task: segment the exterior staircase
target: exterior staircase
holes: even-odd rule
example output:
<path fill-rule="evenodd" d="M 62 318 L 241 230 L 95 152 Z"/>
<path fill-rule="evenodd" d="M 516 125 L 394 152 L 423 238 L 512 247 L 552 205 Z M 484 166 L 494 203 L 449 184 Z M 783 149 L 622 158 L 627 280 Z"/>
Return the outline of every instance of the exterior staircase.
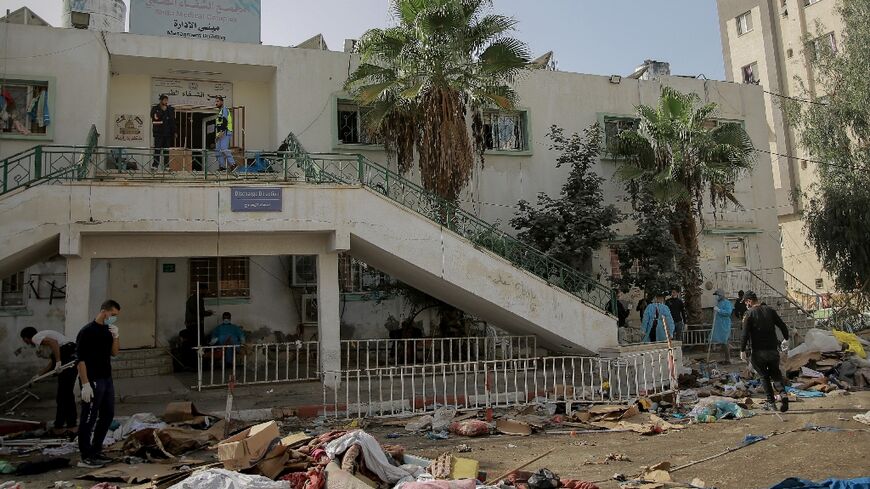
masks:
<path fill-rule="evenodd" d="M 804 334 L 810 329 L 816 326 L 816 321 L 813 315 L 813 311 L 809 305 L 818 301 L 806 299 L 819 296 L 814 291 L 781 267 L 758 270 L 736 270 L 723 272 L 716 274 L 716 282 L 718 287 L 723 289 L 729 298 L 736 299 L 739 290 L 756 292 L 761 302 L 775 308 L 783 320 L 796 337 L 792 342 L 796 345 L 800 343 Z M 784 292 L 771 285 L 771 277 L 775 274 L 781 274 L 785 277 L 789 292 Z"/>

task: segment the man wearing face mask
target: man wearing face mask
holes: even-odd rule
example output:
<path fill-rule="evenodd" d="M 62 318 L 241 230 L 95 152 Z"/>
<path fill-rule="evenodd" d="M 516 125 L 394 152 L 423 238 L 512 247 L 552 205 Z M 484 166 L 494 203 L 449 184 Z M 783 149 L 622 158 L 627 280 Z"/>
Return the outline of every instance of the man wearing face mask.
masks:
<path fill-rule="evenodd" d="M 82 410 L 79 426 L 78 440 L 81 460 L 77 466 L 85 468 L 100 468 L 112 460 L 102 455 L 103 442 L 114 417 L 114 389 L 111 373 L 111 358 L 119 353 L 119 333 L 116 321 L 121 307 L 115 300 L 107 300 L 101 306 L 100 311 L 94 320 L 82 328 L 77 337 L 77 369 L 81 386 Z"/>
<path fill-rule="evenodd" d="M 245 334 L 241 327 L 232 323 L 232 317 L 230 312 L 224 312 L 222 315 L 222 321 L 211 333 L 210 345 L 240 345 L 244 343 L 245 339 Z M 228 348 L 223 350 L 225 350 L 224 359 L 227 364 L 231 364 L 233 359 L 235 349 Z"/>
<path fill-rule="evenodd" d="M 717 289 L 714 294 L 717 303 L 714 307 L 714 320 L 709 341 L 711 345 L 721 344 L 725 355 L 725 362 L 730 363 L 731 358 L 730 353 L 729 343 L 731 335 L 731 318 L 733 311 L 733 305 L 725 296 L 725 292 L 721 289 Z"/>
<path fill-rule="evenodd" d="M 75 360 L 76 344 L 59 332 L 51 330 L 38 331 L 33 327 L 25 327 L 20 334 L 23 341 L 28 345 L 37 348 L 37 356 L 49 359 L 49 363 L 34 376 L 31 382 L 35 381 L 38 377 L 53 371 L 57 374 L 56 413 L 54 428 L 56 432 L 61 432 L 65 429 L 75 429 L 77 421 L 77 412 L 74 391 L 74 387 L 77 373 L 74 368 L 61 369 L 61 367 Z"/>

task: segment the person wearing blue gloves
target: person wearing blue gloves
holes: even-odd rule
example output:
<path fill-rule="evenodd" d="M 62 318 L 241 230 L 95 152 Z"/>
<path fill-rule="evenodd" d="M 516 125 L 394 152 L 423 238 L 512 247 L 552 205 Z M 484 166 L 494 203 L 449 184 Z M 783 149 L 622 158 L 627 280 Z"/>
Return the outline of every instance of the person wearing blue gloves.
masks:
<path fill-rule="evenodd" d="M 723 349 L 725 353 L 726 360 L 729 364 L 731 360 L 729 344 L 732 324 L 731 319 L 733 311 L 733 304 L 725 296 L 723 289 L 717 289 L 714 293 L 716 300 L 716 304 L 714 307 L 714 319 L 711 334 L 709 341 L 710 345 L 723 345 Z"/>
<path fill-rule="evenodd" d="M 668 336 L 666 336 L 664 328 L 666 322 L 668 330 L 668 335 L 673 338 L 675 323 L 670 310 L 667 305 L 664 304 L 666 292 L 656 294 L 653 301 L 645 309 L 641 328 L 644 335 L 644 342 L 649 343 L 659 341 L 667 341 Z"/>

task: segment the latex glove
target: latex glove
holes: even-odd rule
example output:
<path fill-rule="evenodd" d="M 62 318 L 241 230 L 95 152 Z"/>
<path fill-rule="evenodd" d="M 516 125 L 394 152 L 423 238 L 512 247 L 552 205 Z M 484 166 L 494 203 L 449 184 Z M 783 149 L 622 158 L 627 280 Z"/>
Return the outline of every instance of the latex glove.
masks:
<path fill-rule="evenodd" d="M 720 308 L 718 306 L 714 306 L 714 312 L 718 313 L 720 312 Z"/>
<path fill-rule="evenodd" d="M 56 362 L 53 370 L 55 374 L 59 373 L 61 371 L 62 363 L 60 362 Z"/>
<path fill-rule="evenodd" d="M 118 326 L 113 324 L 114 325 L 109 325 L 108 328 L 114 339 L 119 337 L 119 331 Z"/>
<path fill-rule="evenodd" d="M 88 384 L 83 385 L 81 389 L 81 398 L 84 403 L 89 403 L 92 401 L 94 394 L 93 389 L 90 383 L 86 383 Z"/>
<path fill-rule="evenodd" d="M 748 361 L 747 360 L 747 356 L 745 351 L 741 351 L 740 354 L 740 360 L 744 362 Z"/>
<path fill-rule="evenodd" d="M 787 352 L 789 349 L 789 340 L 783 339 L 780 345 L 781 352 Z"/>

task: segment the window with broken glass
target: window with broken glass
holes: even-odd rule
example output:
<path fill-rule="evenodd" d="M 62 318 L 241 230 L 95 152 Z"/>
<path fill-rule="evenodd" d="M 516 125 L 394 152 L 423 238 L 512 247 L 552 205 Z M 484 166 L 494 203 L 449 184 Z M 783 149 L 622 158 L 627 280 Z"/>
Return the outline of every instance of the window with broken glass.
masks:
<path fill-rule="evenodd" d="M 338 142 L 341 144 L 379 144 L 379 141 L 366 131 L 363 125 L 363 120 L 369 109 L 363 108 L 352 102 L 344 100 L 339 100 L 337 108 L 337 126 Z"/>
<path fill-rule="evenodd" d="M 609 148 L 613 144 L 617 141 L 619 135 L 626 131 L 635 131 L 639 129 L 640 123 L 639 119 L 630 117 L 604 117 L 605 147 Z"/>
<path fill-rule="evenodd" d="M 501 151 L 523 151 L 527 149 L 526 144 L 526 137 L 525 116 L 524 112 L 508 111 L 485 111 L 483 114 L 483 131 L 486 150 Z"/>
<path fill-rule="evenodd" d="M 339 282 L 342 293 L 365 293 L 377 290 L 383 285 L 389 283 L 390 277 L 386 274 L 363 262 L 357 260 L 346 253 L 339 254 Z"/>
<path fill-rule="evenodd" d="M 248 257 L 203 257 L 203 258 L 190 258 L 190 293 L 195 294 L 198 282 L 200 289 L 200 295 L 204 297 L 217 298 L 250 298 L 250 270 Z"/>
<path fill-rule="evenodd" d="M 24 306 L 24 290 L 26 285 L 24 281 L 24 272 L 20 271 L 2 280 L 2 288 L 0 288 L 0 308 L 19 308 Z"/>

